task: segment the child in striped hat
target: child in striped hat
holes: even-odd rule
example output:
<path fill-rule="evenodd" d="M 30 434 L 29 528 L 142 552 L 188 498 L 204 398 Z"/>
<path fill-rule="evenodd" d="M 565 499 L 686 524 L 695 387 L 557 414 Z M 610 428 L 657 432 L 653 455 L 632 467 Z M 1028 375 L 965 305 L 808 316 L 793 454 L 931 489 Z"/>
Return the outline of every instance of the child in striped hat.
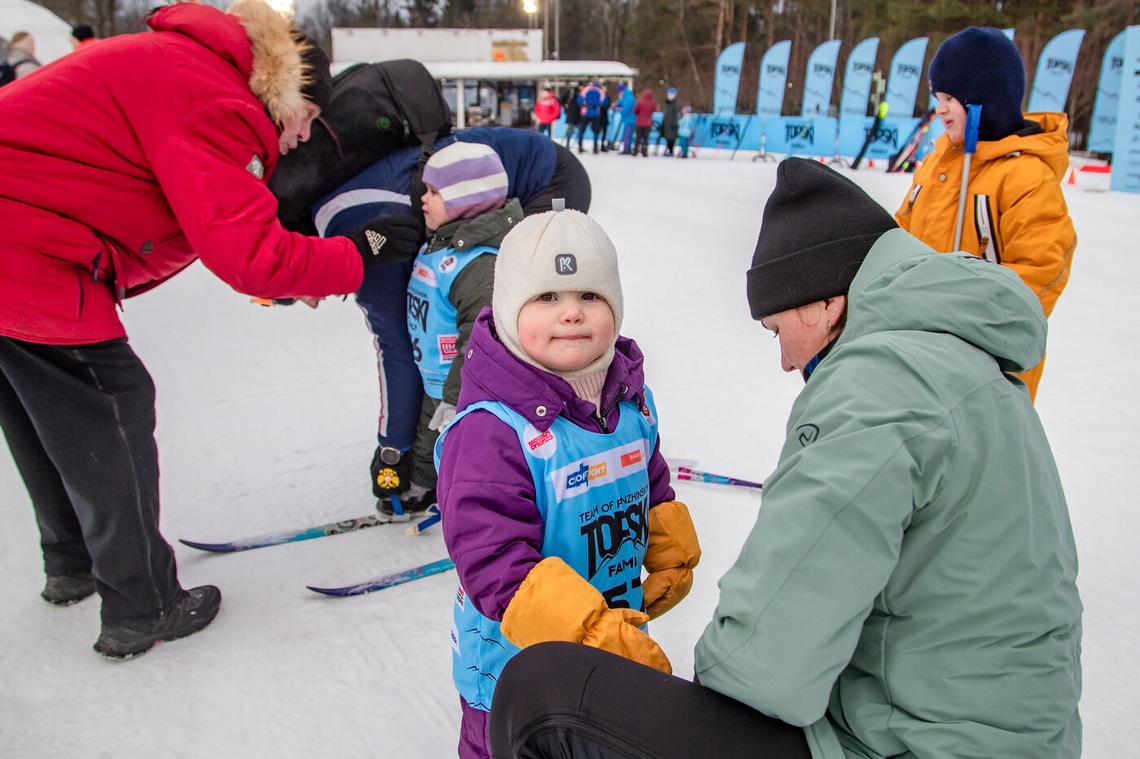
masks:
<path fill-rule="evenodd" d="M 435 504 L 436 473 L 432 454 L 440 431 L 454 416 L 459 393 L 463 351 L 479 311 L 491 305 L 495 263 L 500 243 L 508 231 L 524 217 L 520 201 L 508 198 L 508 176 L 497 153 L 485 144 L 456 142 L 433 154 L 425 166 L 422 179 L 427 188 L 421 199 L 425 223 L 432 236 L 415 260 L 408 287 L 407 321 L 416 361 L 422 378 L 425 392 L 410 463 L 382 469 L 378 476 L 409 477 L 411 486 L 400 495 L 381 498 L 376 506 L 382 517 L 404 519 L 422 513 Z M 394 493 L 401 490 L 397 483 L 392 483 Z"/>

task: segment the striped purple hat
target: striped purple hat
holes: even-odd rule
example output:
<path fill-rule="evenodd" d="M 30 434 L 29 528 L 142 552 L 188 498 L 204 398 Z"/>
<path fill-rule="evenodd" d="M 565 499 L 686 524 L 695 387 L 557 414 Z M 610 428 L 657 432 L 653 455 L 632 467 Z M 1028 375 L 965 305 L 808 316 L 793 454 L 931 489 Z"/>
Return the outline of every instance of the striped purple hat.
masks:
<path fill-rule="evenodd" d="M 423 182 L 438 192 L 442 197 L 449 222 L 472 218 L 499 209 L 507 199 L 508 178 L 500 158 L 492 148 L 478 143 L 456 142 L 431 155 L 426 165 L 423 174 Z"/>

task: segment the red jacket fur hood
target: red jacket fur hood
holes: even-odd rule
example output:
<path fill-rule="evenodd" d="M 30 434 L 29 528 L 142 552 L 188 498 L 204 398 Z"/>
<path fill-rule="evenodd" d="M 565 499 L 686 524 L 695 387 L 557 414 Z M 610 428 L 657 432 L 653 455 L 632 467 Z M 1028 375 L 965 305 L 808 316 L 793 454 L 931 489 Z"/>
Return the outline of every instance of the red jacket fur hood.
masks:
<path fill-rule="evenodd" d="M 313 239 L 283 230 L 276 218 L 276 201 L 265 184 L 279 157 L 276 122 L 302 103 L 301 47 L 287 21 L 260 0 L 241 0 L 225 12 L 191 2 L 161 8 L 148 19 L 153 32 L 114 37 L 75 52 L 0 90 L 0 283 L 0 335 L 50 344 L 85 344 L 124 336 L 115 308 L 120 299 L 155 287 L 197 259 L 239 292 L 266 297 L 343 294 L 356 290 L 362 278 L 362 262 L 348 238 Z"/>

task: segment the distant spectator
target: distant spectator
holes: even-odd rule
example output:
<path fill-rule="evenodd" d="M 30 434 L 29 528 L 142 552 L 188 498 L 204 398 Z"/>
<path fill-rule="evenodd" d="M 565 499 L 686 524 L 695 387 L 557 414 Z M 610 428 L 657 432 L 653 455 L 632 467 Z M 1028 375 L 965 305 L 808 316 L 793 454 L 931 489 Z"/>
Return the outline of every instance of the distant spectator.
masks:
<path fill-rule="evenodd" d="M 562 108 L 558 100 L 549 87 L 544 87 L 534 107 L 534 113 L 538 126 L 536 130 L 552 137 L 552 125 L 561 116 Z"/>
<path fill-rule="evenodd" d="M 670 87 L 667 92 L 660 129 L 660 138 L 664 140 L 666 148 L 665 153 L 668 157 L 674 155 L 674 146 L 679 135 L 678 128 L 681 115 L 681 106 L 678 100 L 678 92 L 675 87 Z"/>
<path fill-rule="evenodd" d="M 19 78 L 25 76 L 41 66 L 40 62 L 35 58 L 35 41 L 32 35 L 26 31 L 18 31 L 12 37 L 9 48 L 9 52 L 7 61 L 14 71 L 14 78 Z"/>
<path fill-rule="evenodd" d="M 643 90 L 642 97 L 633 108 L 636 115 L 635 126 L 635 141 L 633 151 L 635 156 L 639 153 L 644 157 L 648 157 L 648 140 L 653 124 L 653 116 L 657 109 L 656 103 L 653 97 L 652 89 L 647 88 Z"/>
<path fill-rule="evenodd" d="M 681 115 L 677 125 L 678 145 L 680 152 L 680 158 L 688 158 L 690 142 L 696 118 L 691 107 L 687 105 L 681 109 Z"/>
<path fill-rule="evenodd" d="M 583 140 L 586 126 L 589 126 L 593 134 L 593 153 L 598 154 L 603 137 L 602 120 L 601 114 L 603 105 L 608 109 L 609 99 L 598 80 L 594 79 L 590 84 L 583 88 L 578 96 L 578 105 L 581 109 L 581 121 L 578 132 L 578 153 L 584 153 Z"/>
<path fill-rule="evenodd" d="M 72 28 L 69 40 L 74 51 L 89 45 L 98 40 L 92 27 L 87 24 L 78 24 Z"/>
<path fill-rule="evenodd" d="M 617 86 L 619 98 L 613 109 L 619 113 L 622 126 L 619 138 L 621 143 L 623 156 L 631 153 L 636 120 L 634 109 L 636 101 L 632 88 L 619 82 Z"/>
<path fill-rule="evenodd" d="M 562 101 L 562 106 L 565 113 L 565 121 L 566 125 L 565 134 L 565 147 L 569 149 L 576 132 L 578 132 L 581 126 L 581 117 L 582 109 L 578 102 L 578 98 L 580 89 L 576 83 L 573 83 Z"/>

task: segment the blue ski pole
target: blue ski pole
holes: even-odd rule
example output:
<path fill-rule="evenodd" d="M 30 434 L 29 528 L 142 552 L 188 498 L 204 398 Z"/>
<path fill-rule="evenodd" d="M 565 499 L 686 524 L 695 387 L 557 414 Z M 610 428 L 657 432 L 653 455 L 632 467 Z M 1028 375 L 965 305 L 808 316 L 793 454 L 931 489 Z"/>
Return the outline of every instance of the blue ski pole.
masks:
<path fill-rule="evenodd" d="M 964 158 L 959 200 L 953 246 L 952 250 L 956 251 L 960 249 L 970 167 L 972 156 L 976 151 L 981 109 L 981 105 L 973 104 L 967 106 L 967 115 L 964 139 Z"/>

